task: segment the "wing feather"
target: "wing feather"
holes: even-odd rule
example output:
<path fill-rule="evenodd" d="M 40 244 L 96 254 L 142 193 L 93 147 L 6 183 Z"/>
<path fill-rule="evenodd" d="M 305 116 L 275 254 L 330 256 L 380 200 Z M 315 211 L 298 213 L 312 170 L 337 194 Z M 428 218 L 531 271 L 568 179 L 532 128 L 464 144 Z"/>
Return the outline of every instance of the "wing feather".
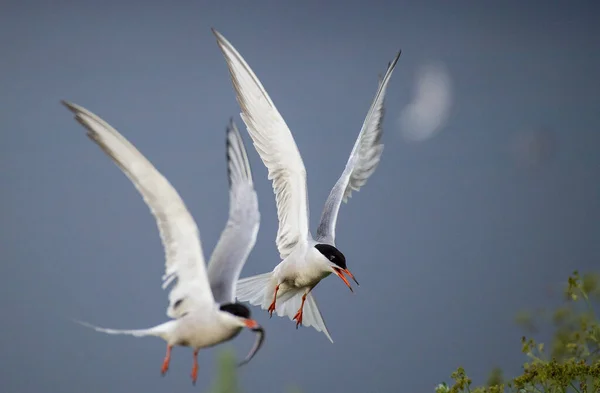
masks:
<path fill-rule="evenodd" d="M 209 286 L 198 229 L 195 222 L 178 193 L 163 175 L 124 137 L 115 129 L 95 114 L 80 106 L 69 102 L 61 102 L 75 115 L 75 119 L 86 128 L 88 137 L 93 141 L 106 153 L 131 181 L 142 196 L 156 220 L 165 253 L 165 273 L 163 277 L 163 288 L 167 287 L 173 280 L 177 280 L 169 294 L 169 306 L 166 314 L 173 318 L 178 318 L 193 308 L 214 304 L 214 300 Z"/>
<path fill-rule="evenodd" d="M 208 275 L 213 295 L 216 302 L 221 304 L 234 302 L 237 281 L 241 271 L 249 255 L 255 244 L 260 222 L 260 216 L 256 192 L 254 191 L 251 169 L 242 138 L 232 118 L 226 130 L 226 139 L 230 203 L 228 222 L 212 254 L 208 267 Z"/>
<path fill-rule="evenodd" d="M 299 242 L 306 241 L 309 235 L 308 218 L 308 205 L 305 168 L 301 157 L 290 130 L 257 77 L 236 49 L 219 33 L 213 29 L 218 44 L 224 56 L 229 69 L 238 102 L 242 110 L 241 116 L 253 141 L 255 147 L 268 171 L 268 177 L 272 182 L 275 195 L 279 224 L 276 242 L 282 260 L 286 257 Z"/>
<path fill-rule="evenodd" d="M 400 51 L 389 65 L 384 77 L 380 80 L 378 90 L 365 119 L 358 137 L 342 174 L 334 186 L 325 204 L 317 231 L 316 241 L 335 244 L 335 230 L 338 212 L 342 201 L 346 202 L 351 197 L 352 191 L 357 191 L 364 186 L 379 164 L 383 150 L 383 145 L 381 141 L 382 131 L 382 123 L 384 115 L 384 100 L 387 86 L 401 53 Z"/>

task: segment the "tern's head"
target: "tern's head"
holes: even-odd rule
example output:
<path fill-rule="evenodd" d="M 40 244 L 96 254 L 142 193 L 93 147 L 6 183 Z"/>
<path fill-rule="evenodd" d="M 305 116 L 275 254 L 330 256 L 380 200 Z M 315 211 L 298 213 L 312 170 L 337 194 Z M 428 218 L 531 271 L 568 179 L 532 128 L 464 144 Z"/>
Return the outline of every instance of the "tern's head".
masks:
<path fill-rule="evenodd" d="M 352 292 L 352 288 L 343 273 L 347 274 L 349 276 L 359 285 L 353 274 L 347 269 L 345 256 L 334 246 L 327 244 L 316 244 L 315 247 L 327 260 L 329 263 L 329 267 L 333 273 L 337 275 L 349 288 Z"/>
<path fill-rule="evenodd" d="M 251 313 L 248 307 L 240 303 L 228 303 L 220 306 L 220 310 L 229 314 L 236 319 L 240 327 L 245 327 L 257 333 L 258 335 L 253 348 L 244 361 L 239 364 L 240 366 L 250 361 L 259 350 L 264 340 L 265 335 L 264 330 L 256 321 L 251 319 Z"/>
<path fill-rule="evenodd" d="M 248 307 L 240 303 L 228 303 L 220 305 L 220 310 L 227 313 L 231 316 L 236 317 L 232 319 L 237 322 L 240 327 L 246 327 L 250 329 L 254 329 L 255 327 L 259 326 L 255 321 L 251 319 L 251 313 Z"/>

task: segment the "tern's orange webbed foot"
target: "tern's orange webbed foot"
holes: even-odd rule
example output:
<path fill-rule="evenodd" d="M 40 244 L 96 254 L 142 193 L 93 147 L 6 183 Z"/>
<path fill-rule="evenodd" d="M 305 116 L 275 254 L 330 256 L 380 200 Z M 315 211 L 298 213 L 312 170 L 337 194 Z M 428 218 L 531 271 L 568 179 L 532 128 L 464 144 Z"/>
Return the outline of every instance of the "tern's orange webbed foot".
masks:
<path fill-rule="evenodd" d="M 277 285 L 275 289 L 275 291 L 272 302 L 269 307 L 268 310 L 269 314 L 271 319 L 272 315 L 276 308 L 276 302 L 277 294 L 279 289 L 279 285 Z"/>
<path fill-rule="evenodd" d="M 274 299 L 273 301 L 268 308 L 268 311 L 271 318 L 272 316 L 272 315 L 275 310 L 275 306 L 276 304 Z"/>
<path fill-rule="evenodd" d="M 296 324 L 296 328 L 297 330 L 298 326 L 302 324 L 303 310 L 303 308 L 307 294 L 304 294 L 302 298 L 301 306 L 295 315 L 293 319 L 297 321 Z"/>
<path fill-rule="evenodd" d="M 161 369 L 161 374 L 164 376 L 168 370 L 169 368 L 170 359 L 171 355 L 171 351 L 172 347 L 168 345 L 167 348 L 166 356 L 165 356 Z"/>
<path fill-rule="evenodd" d="M 191 374 L 192 382 L 195 386 L 197 380 L 198 372 L 198 363 L 197 358 L 198 352 L 199 351 L 195 350 L 193 356 L 193 365 Z"/>
<path fill-rule="evenodd" d="M 296 330 L 301 323 L 302 325 L 302 320 L 303 314 L 302 309 L 301 307 L 295 315 L 293 319 L 297 321 L 296 324 Z"/>

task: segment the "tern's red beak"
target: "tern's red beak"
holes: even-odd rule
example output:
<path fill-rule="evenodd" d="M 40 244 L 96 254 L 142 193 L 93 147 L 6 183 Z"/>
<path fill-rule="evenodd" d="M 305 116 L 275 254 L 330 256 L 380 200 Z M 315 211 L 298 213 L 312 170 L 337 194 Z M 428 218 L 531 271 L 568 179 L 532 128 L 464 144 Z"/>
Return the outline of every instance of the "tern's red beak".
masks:
<path fill-rule="evenodd" d="M 259 326 L 257 322 L 251 319 L 245 319 L 244 322 L 246 327 L 250 329 L 254 329 L 258 327 Z"/>
<path fill-rule="evenodd" d="M 334 270 L 335 274 L 346 284 L 349 289 L 353 292 L 353 290 L 349 282 L 345 276 L 344 277 L 343 272 L 345 272 L 349 273 L 349 276 L 353 278 L 352 274 L 346 269 L 342 269 L 335 267 Z"/>
<path fill-rule="evenodd" d="M 359 284 L 355 277 L 354 276 L 348 269 L 344 269 L 343 272 L 353 279 L 353 280 L 359 287 Z"/>

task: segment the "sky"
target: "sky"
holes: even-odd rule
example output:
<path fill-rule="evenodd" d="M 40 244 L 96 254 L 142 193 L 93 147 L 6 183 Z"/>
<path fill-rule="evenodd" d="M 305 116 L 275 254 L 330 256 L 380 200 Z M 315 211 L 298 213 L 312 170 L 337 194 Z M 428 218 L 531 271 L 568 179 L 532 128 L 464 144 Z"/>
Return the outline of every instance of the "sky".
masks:
<path fill-rule="evenodd" d="M 154 220 L 132 184 L 87 137 L 59 100 L 68 99 L 97 113 L 130 140 L 176 187 L 198 224 L 207 259 L 227 220 L 228 208 L 224 127 L 233 115 L 249 150 L 262 218 L 257 242 L 242 272 L 243 277 L 270 271 L 279 261 L 274 241 L 278 223 L 271 185 L 241 121 L 225 62 L 209 29 L 213 26 L 228 38 L 255 71 L 293 133 L 308 174 L 311 228 L 315 231 L 325 199 L 344 166 L 377 87 L 377 78 L 400 48 L 403 52 L 387 90 L 383 158 L 373 177 L 340 211 L 336 241 L 361 285 L 353 294 L 335 277 L 323 281 L 313 291 L 335 343 L 310 328 L 295 329 L 293 323 L 252 307 L 253 315 L 267 330 L 266 344 L 253 361 L 239 371 L 243 392 L 279 392 L 294 384 L 306 392 L 430 392 L 458 366 L 464 366 L 477 383 L 482 383 L 493 366 L 503 367 L 509 376 L 519 371 L 521 330 L 513 322 L 518 310 L 555 305 L 560 301 L 560 285 L 574 269 L 591 270 L 600 262 L 599 146 L 600 142 L 600 29 L 597 3 L 557 1 L 540 6 L 532 2 L 444 1 L 246 2 L 68 1 L 5 1 L 0 7 L 0 274 L 4 279 L 0 291 L 3 332 L 0 336 L 0 392 L 203 392 L 212 384 L 218 350 L 231 347 L 241 359 L 251 347 L 254 336 L 247 332 L 218 348 L 201 351 L 199 381 L 194 388 L 189 378 L 193 356 L 188 348 L 175 348 L 169 375 L 159 376 L 166 345 L 159 339 L 103 335 L 73 323 L 71 317 L 114 328 L 145 328 L 166 321 L 167 294 L 160 287 L 165 258 Z"/>

